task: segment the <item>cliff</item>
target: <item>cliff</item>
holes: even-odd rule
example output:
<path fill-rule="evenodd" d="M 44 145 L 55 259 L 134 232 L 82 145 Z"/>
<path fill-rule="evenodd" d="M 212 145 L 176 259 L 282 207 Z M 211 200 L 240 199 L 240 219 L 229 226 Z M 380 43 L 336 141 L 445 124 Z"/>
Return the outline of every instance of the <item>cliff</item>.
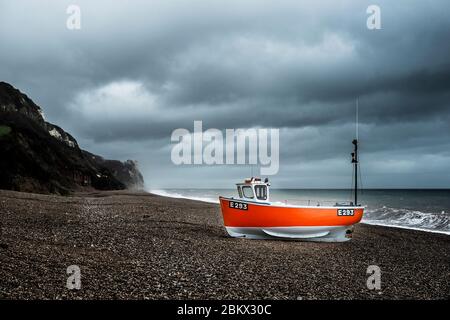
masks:
<path fill-rule="evenodd" d="M 106 160 L 101 157 L 80 149 L 76 139 L 61 128 L 44 120 L 42 109 L 24 94 L 6 82 L 0 82 L 0 189 L 5 189 L 29 192 L 66 194 L 77 190 L 96 189 L 101 190 L 142 189 L 144 181 L 135 161 L 129 160 L 123 162 L 115 160 Z"/>

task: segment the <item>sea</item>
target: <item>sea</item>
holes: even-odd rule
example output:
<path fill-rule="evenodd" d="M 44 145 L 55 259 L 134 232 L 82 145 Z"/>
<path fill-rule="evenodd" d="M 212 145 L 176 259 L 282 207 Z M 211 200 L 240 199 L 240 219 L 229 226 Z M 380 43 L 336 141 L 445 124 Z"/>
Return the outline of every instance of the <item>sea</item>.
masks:
<path fill-rule="evenodd" d="M 403 228 L 450 235 L 450 189 L 433 190 L 429 189 L 422 190 L 414 189 L 372 189 L 359 191 L 358 202 L 366 208 L 362 223 L 384 226 Z M 339 203 L 350 202 L 353 197 L 352 190 L 334 189 L 270 189 L 270 200 L 295 205 L 332 205 Z M 157 189 L 148 191 L 162 196 L 177 198 L 183 198 L 213 203 L 219 203 L 218 196 L 237 196 L 237 191 L 233 189 Z"/>

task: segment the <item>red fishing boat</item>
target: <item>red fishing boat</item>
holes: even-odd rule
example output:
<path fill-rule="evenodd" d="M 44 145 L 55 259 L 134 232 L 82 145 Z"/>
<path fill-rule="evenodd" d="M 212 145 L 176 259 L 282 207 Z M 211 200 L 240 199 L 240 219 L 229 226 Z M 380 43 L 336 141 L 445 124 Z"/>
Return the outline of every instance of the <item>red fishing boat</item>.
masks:
<path fill-rule="evenodd" d="M 302 206 L 291 205 L 270 201 L 270 184 L 267 178 L 263 181 L 258 178 L 252 178 L 237 184 L 238 198 L 219 197 L 225 227 L 229 235 L 233 237 L 256 239 L 295 239 L 309 241 L 334 242 L 342 242 L 350 240 L 353 234 L 354 225 L 360 222 L 365 208 L 358 204 L 357 198 L 358 140 L 353 140 L 354 150 L 352 154 L 352 162 L 355 168 L 354 201 L 346 203 L 337 203 L 331 206 L 312 205 Z"/>

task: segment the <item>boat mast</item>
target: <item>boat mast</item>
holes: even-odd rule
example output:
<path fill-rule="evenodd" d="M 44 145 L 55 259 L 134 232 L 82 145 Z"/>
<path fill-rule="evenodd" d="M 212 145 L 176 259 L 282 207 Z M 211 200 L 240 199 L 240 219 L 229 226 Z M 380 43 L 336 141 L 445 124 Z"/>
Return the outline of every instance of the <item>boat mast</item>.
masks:
<path fill-rule="evenodd" d="M 354 166 L 354 205 L 357 206 L 358 204 L 357 200 L 358 194 L 358 140 L 356 139 L 354 139 L 352 143 L 353 143 L 354 147 L 354 151 L 352 154 L 352 162 Z"/>
<path fill-rule="evenodd" d="M 352 163 L 354 166 L 354 205 L 357 206 L 358 204 L 357 197 L 358 199 L 358 165 L 359 161 L 358 154 L 358 146 L 359 132 L 358 128 L 359 116 L 359 99 L 357 99 L 356 102 L 356 139 L 353 140 L 352 143 L 354 146 L 354 151 L 352 154 Z"/>

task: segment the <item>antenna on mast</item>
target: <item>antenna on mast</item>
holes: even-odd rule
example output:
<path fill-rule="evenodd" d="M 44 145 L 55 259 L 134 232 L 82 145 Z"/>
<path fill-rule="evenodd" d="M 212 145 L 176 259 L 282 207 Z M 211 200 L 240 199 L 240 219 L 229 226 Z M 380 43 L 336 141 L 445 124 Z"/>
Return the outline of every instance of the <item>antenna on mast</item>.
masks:
<path fill-rule="evenodd" d="M 358 141 L 359 137 L 359 98 L 357 98 L 356 101 L 356 138 Z"/>

